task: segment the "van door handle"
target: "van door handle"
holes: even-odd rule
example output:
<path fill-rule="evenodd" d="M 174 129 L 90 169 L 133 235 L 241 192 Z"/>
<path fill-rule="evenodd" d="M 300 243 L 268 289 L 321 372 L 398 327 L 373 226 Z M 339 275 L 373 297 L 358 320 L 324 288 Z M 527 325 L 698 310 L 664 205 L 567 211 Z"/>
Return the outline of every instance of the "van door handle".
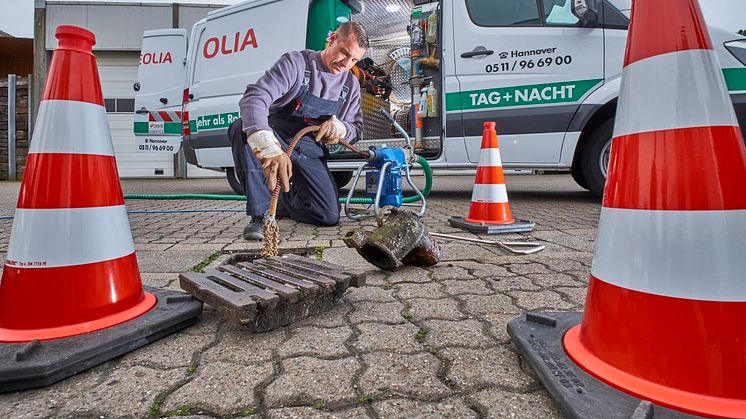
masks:
<path fill-rule="evenodd" d="M 136 114 L 148 114 L 149 112 L 145 107 L 141 107 L 141 109 L 135 111 Z"/>
<path fill-rule="evenodd" d="M 168 99 L 165 97 L 163 97 L 159 99 L 160 102 L 165 105 L 166 103 L 167 105 Z"/>
<path fill-rule="evenodd" d="M 482 56 L 491 55 L 495 52 L 493 50 L 489 50 L 484 47 L 480 46 L 478 46 L 472 51 L 466 52 L 461 54 L 462 59 L 463 58 L 470 58 L 478 56 Z"/>

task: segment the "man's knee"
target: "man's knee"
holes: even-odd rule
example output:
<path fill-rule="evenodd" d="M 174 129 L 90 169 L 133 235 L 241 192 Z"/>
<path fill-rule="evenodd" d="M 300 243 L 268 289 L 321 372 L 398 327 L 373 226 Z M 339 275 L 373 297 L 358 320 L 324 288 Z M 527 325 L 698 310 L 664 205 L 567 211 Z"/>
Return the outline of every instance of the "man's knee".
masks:
<path fill-rule="evenodd" d="M 325 212 L 320 214 L 316 217 L 317 219 L 315 224 L 319 226 L 335 226 L 339 223 L 340 217 L 339 211 L 335 212 Z"/>

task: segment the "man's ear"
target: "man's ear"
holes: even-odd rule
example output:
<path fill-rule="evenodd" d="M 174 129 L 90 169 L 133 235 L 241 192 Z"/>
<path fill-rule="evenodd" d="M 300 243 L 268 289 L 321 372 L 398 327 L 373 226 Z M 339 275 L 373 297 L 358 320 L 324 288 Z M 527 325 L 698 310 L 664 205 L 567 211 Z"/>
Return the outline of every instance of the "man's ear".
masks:
<path fill-rule="evenodd" d="M 329 45 L 333 44 L 338 38 L 338 35 L 336 31 L 334 32 L 332 32 L 329 36 Z"/>

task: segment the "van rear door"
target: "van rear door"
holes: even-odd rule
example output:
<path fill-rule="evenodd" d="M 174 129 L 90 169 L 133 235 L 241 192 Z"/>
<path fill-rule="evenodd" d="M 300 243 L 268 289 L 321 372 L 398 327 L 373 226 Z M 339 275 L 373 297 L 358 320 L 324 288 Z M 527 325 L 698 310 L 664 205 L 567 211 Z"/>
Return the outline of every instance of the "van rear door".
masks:
<path fill-rule="evenodd" d="M 187 34 L 185 29 L 163 29 L 144 31 L 137 80 L 135 102 L 134 129 L 137 151 L 150 154 L 172 154 L 178 151 L 181 139 L 181 116 L 182 96 L 185 80 L 185 62 L 187 43 Z"/>

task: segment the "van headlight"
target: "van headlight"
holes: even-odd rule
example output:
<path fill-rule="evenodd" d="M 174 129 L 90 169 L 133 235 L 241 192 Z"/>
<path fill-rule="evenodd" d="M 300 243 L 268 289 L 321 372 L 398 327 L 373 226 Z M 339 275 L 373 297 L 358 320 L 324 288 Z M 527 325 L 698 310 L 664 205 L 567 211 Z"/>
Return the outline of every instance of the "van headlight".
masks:
<path fill-rule="evenodd" d="M 741 40 L 737 40 L 731 41 L 724 43 L 725 48 L 739 61 L 746 67 L 746 40 Z"/>

